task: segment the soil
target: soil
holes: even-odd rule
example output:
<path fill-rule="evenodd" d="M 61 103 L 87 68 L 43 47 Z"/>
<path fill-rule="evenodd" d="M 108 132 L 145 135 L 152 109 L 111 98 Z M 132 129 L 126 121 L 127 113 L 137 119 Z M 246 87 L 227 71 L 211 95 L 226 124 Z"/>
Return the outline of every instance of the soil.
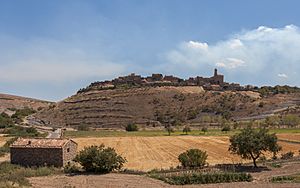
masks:
<path fill-rule="evenodd" d="M 266 171 L 251 173 L 255 181 L 251 182 L 225 183 L 219 184 L 195 185 L 176 186 L 172 186 L 163 182 L 143 176 L 136 175 L 118 174 L 114 173 L 103 175 L 82 175 L 68 176 L 64 175 L 44 177 L 38 177 L 30 178 L 30 181 L 33 186 L 38 188 L 42 187 L 46 188 L 50 188 L 54 187 L 58 188 L 73 187 L 92 188 L 97 187 L 129 187 L 133 188 L 140 187 L 150 188 L 155 187 L 155 188 L 178 187 L 183 187 L 190 188 L 197 187 L 212 188 L 219 187 L 230 188 L 251 187 L 255 188 L 274 187 L 300 187 L 300 184 L 292 183 L 272 183 L 268 180 L 275 176 L 288 175 L 299 173 L 300 169 L 300 161 L 285 164 L 283 167 L 274 169 L 270 171 Z"/>

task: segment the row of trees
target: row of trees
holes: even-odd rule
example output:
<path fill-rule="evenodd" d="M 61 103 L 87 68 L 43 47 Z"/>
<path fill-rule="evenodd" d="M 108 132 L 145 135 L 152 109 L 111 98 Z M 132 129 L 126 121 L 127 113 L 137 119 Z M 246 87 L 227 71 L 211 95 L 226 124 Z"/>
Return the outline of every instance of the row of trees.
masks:
<path fill-rule="evenodd" d="M 300 125 L 300 117 L 296 115 L 292 114 L 287 114 L 289 115 L 278 116 L 276 115 L 267 117 L 264 122 L 264 125 L 270 127 L 277 127 L 279 128 L 283 126 L 286 126 L 290 128 L 295 127 L 299 125 Z"/>

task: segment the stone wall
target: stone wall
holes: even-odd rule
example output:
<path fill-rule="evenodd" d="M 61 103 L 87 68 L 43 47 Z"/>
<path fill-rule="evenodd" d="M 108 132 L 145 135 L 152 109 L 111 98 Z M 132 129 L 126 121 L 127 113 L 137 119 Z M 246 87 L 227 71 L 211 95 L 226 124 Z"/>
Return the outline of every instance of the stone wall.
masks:
<path fill-rule="evenodd" d="M 16 164 L 18 164 L 24 166 L 43 166 L 47 165 L 48 166 L 53 166 L 51 165 L 58 167 L 63 166 L 63 155 L 62 148 L 10 148 L 11 159 L 11 163 Z"/>
<path fill-rule="evenodd" d="M 77 144 L 72 141 L 70 141 L 64 145 L 63 150 L 63 164 L 65 165 L 70 161 L 72 161 L 75 157 L 77 153 Z"/>
<path fill-rule="evenodd" d="M 11 163 L 16 164 L 17 164 L 24 166 L 52 166 L 61 167 L 65 165 L 70 161 L 74 159 L 77 153 L 77 145 L 76 143 L 72 141 L 68 141 L 62 148 L 39 148 L 27 147 L 29 148 L 23 147 L 11 147 L 10 150 Z"/>

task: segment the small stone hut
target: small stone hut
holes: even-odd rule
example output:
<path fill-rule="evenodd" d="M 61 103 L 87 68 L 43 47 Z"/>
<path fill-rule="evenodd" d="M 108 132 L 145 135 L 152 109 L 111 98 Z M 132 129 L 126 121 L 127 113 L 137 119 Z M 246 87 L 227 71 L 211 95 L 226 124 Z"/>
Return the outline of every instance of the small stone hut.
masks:
<path fill-rule="evenodd" d="M 67 164 L 67 163 L 75 158 L 77 151 L 77 143 L 72 140 L 68 139 L 60 139 L 38 138 L 18 138 L 10 147 L 10 156 L 12 164 L 18 164 L 24 166 L 52 166 L 61 167 Z"/>

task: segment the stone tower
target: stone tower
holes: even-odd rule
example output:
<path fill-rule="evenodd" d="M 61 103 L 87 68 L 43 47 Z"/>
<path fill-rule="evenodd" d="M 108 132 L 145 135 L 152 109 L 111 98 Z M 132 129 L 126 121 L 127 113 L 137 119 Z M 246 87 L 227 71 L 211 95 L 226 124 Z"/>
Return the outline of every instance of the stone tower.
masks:
<path fill-rule="evenodd" d="M 214 76 L 216 77 L 218 75 L 217 70 L 215 67 L 214 72 Z"/>

